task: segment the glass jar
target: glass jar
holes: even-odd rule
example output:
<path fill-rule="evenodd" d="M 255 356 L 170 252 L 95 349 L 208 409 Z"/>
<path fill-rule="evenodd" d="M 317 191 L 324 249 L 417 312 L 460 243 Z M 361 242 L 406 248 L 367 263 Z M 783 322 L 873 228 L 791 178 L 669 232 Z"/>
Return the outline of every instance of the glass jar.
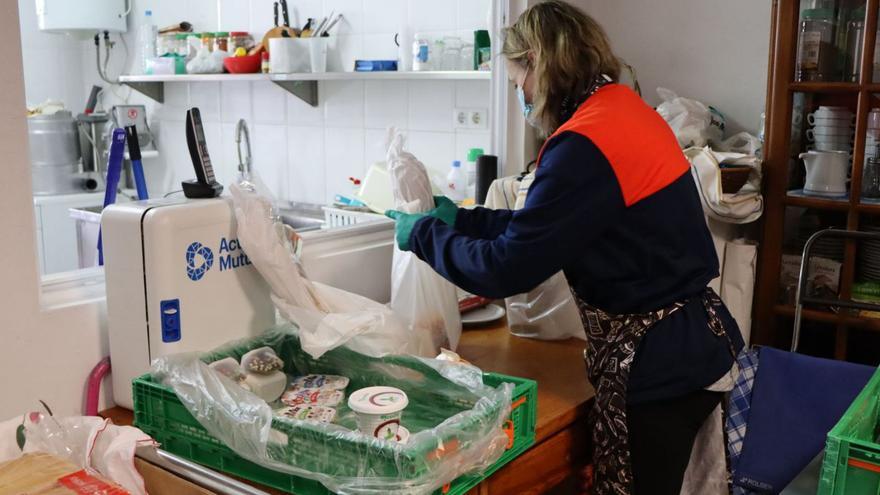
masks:
<path fill-rule="evenodd" d="M 859 82 L 860 72 L 860 65 L 864 41 L 864 22 L 861 20 L 852 20 L 847 24 L 846 37 L 845 69 L 844 80 L 855 83 Z"/>
<path fill-rule="evenodd" d="M 243 48 L 248 51 L 256 45 L 254 39 L 248 32 L 231 32 L 229 37 L 228 48 L 230 53 L 234 53 L 238 48 Z"/>
<path fill-rule="evenodd" d="M 214 51 L 220 50 L 221 51 L 228 52 L 228 44 L 229 32 L 215 32 L 214 35 Z"/>
<path fill-rule="evenodd" d="M 192 33 L 187 36 L 186 43 L 186 60 L 188 61 L 192 59 L 197 55 L 198 51 L 202 45 L 202 35 L 198 33 Z"/>
<path fill-rule="evenodd" d="M 156 48 L 157 48 L 156 52 L 158 56 L 172 55 L 177 53 L 177 48 L 178 46 L 176 38 L 176 33 L 167 33 L 165 34 L 161 34 L 157 37 Z"/>
<path fill-rule="evenodd" d="M 214 41 L 215 37 L 213 32 L 204 32 L 201 36 L 202 45 L 208 49 L 211 53 L 214 49 Z"/>
<path fill-rule="evenodd" d="M 834 41 L 834 11 L 830 9 L 820 9 L 808 9 L 803 11 L 800 26 L 798 39 L 795 80 L 800 81 L 832 81 L 837 79 L 837 75 L 834 70 L 837 64 L 837 51 Z"/>
<path fill-rule="evenodd" d="M 873 199 L 880 198 L 880 160 L 872 157 L 867 160 L 864 167 L 862 178 L 861 196 L 864 198 L 868 198 Z"/>
<path fill-rule="evenodd" d="M 187 40 L 189 33 L 176 33 L 175 38 L 177 51 L 175 54 L 182 57 L 186 57 L 188 55 L 189 51 Z"/>

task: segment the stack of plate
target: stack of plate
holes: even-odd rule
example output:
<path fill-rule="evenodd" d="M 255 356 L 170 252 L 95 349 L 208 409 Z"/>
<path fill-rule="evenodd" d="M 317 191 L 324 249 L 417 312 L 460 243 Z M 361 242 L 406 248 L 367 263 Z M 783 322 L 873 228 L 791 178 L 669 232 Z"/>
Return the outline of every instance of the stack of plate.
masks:
<path fill-rule="evenodd" d="M 857 278 L 861 280 L 871 280 L 880 281 L 880 241 L 862 241 L 859 246 L 859 258 Z M 860 229 L 869 232 L 880 232 L 880 225 L 872 225 L 863 225 Z"/>
<path fill-rule="evenodd" d="M 825 236 L 827 237 L 820 237 L 817 241 L 813 243 L 811 251 L 811 257 L 820 257 L 840 262 L 844 260 L 844 254 L 845 242 L 842 238 Z M 799 226 L 797 241 L 797 249 L 799 253 L 802 253 L 807 241 L 817 230 L 811 225 L 803 223 Z"/>

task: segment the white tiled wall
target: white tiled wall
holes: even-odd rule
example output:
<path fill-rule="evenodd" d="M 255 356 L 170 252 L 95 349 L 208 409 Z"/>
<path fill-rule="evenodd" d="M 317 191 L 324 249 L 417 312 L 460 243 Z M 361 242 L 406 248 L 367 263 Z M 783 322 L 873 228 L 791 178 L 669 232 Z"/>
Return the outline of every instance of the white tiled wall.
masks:
<path fill-rule="evenodd" d="M 348 176 L 363 177 L 370 164 L 384 159 L 386 128 L 391 125 L 407 130 L 409 148 L 437 175 L 444 175 L 452 159 L 465 159 L 468 148 L 481 147 L 489 152 L 490 130 L 454 130 L 452 114 L 455 107 L 489 109 L 489 81 L 327 81 L 319 83 L 319 107 L 312 107 L 270 82 L 170 83 L 165 85 L 165 104 L 159 105 L 123 86 L 104 93 L 105 108 L 123 101 L 146 104 L 160 148 L 160 158 L 144 160 L 152 196 L 179 188 L 179 182 L 193 175 L 185 140 L 183 122 L 187 107 L 199 106 L 206 128 L 206 138 L 218 177 L 227 183 L 233 179 L 237 164 L 233 128 L 240 117 L 246 119 L 250 125 L 255 168 L 278 196 L 296 201 L 327 202 L 337 193 L 351 194 Z M 351 70 L 355 58 L 398 58 L 393 35 L 402 27 L 432 36 L 457 35 L 470 40 L 474 30 L 486 27 L 490 0 L 290 0 L 291 22 L 302 26 L 306 19 L 342 12 L 344 19 L 334 30 L 337 35 L 328 70 Z M 139 58 L 137 32 L 143 10 L 150 8 L 158 26 L 165 26 L 187 19 L 197 30 L 248 30 L 256 36 L 272 26 L 272 0 L 135 0 L 127 37 L 129 56 L 124 70 L 120 43 L 110 73 L 129 72 Z M 68 105 L 77 110 L 84 102 L 91 84 L 101 84 L 94 68 L 94 48 L 91 41 L 78 42 L 82 75 L 71 78 Z M 25 77 L 29 94 L 42 83 L 38 77 Z M 32 0 L 19 0 L 29 8 Z"/>

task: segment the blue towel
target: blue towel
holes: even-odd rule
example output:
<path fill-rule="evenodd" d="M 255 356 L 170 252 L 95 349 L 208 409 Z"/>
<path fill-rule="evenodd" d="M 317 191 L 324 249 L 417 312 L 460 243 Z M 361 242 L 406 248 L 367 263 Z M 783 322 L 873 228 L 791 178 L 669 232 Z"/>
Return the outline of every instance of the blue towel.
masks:
<path fill-rule="evenodd" d="M 760 350 L 758 371 L 754 382 L 746 436 L 736 470 L 733 476 L 734 484 L 759 493 L 780 493 L 797 475 L 822 449 L 828 431 L 833 427 L 868 381 L 876 369 L 868 366 L 807 356 L 764 347 Z"/>

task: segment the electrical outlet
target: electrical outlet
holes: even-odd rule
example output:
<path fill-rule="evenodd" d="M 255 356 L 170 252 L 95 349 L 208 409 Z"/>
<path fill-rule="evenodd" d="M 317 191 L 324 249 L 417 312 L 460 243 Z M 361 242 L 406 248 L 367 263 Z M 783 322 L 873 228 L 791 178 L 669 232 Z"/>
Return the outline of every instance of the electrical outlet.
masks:
<path fill-rule="evenodd" d="M 486 109 L 475 109 L 470 112 L 469 119 L 470 127 L 477 129 L 484 129 L 488 128 L 488 113 Z"/>
<path fill-rule="evenodd" d="M 453 114 L 453 129 L 467 129 L 469 126 L 470 117 L 469 115 L 469 111 L 465 109 L 454 109 Z"/>
<path fill-rule="evenodd" d="M 453 110 L 453 127 L 456 129 L 484 129 L 488 128 L 488 113 L 487 109 L 459 108 Z"/>

